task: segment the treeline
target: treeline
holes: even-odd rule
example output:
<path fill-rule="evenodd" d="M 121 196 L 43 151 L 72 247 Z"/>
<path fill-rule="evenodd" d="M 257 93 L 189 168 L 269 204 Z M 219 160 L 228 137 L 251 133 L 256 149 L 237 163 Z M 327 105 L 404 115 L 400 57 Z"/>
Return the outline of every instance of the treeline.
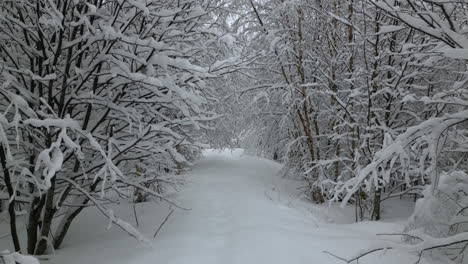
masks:
<path fill-rule="evenodd" d="M 294 1 L 271 0 L 267 1 L 245 1 L 243 6 L 250 14 L 238 18 L 239 30 L 257 57 L 255 65 L 250 68 L 253 82 L 249 87 L 240 87 L 237 93 L 240 102 L 245 102 L 244 123 L 246 128 L 243 141 L 246 148 L 283 163 L 303 177 L 306 184 L 305 196 L 315 203 L 322 203 L 331 200 L 356 206 L 356 220 L 379 220 L 387 199 L 410 195 L 410 199 L 424 197 L 418 203 L 407 231 L 421 229 L 437 237 L 459 236 L 464 238 L 454 239 L 459 250 L 451 253 L 454 259 L 462 260 L 466 245 L 463 215 L 467 206 L 468 98 L 467 68 L 468 46 L 466 4 L 459 1 L 382 0 L 378 1 L 355 0 L 339 1 L 304 0 Z M 444 247 L 449 241 L 436 240 L 434 248 Z M 421 246 L 421 252 L 427 250 Z"/>

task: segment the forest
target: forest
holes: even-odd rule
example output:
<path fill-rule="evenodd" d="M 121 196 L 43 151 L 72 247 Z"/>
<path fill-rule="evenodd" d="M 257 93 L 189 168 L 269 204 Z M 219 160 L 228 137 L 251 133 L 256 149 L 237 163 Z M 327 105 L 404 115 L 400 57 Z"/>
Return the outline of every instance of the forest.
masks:
<path fill-rule="evenodd" d="M 90 263 L 235 263 L 468 263 L 468 133 L 468 1 L 457 0 L 0 0 L 0 252 L 0 263 L 11 264 L 62 263 L 67 264 Z M 311 246 L 316 251 L 306 254 Z"/>

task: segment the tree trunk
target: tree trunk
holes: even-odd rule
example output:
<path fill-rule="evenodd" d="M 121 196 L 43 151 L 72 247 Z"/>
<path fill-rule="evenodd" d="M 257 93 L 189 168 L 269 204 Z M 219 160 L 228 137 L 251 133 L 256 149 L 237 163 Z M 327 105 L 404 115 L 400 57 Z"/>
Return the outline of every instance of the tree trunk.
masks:
<path fill-rule="evenodd" d="M 54 237 L 54 249 L 56 249 L 60 248 L 61 244 L 62 244 L 67 233 L 73 221 L 76 217 L 85 207 L 83 206 L 84 207 L 73 208 L 69 208 L 67 212 L 63 218 L 62 219 L 58 227 Z"/>
<path fill-rule="evenodd" d="M 35 253 L 37 255 L 41 255 L 45 254 L 48 246 L 48 239 L 54 214 L 55 214 L 54 196 L 55 190 L 55 177 L 51 181 L 51 186 L 48 190 L 45 203 L 43 220 L 40 234 L 41 234 Z"/>
<path fill-rule="evenodd" d="M 14 198 L 15 196 L 14 189 L 12 185 L 10 172 L 9 171 L 7 165 L 5 150 L 3 144 L 0 147 L 0 162 L 3 168 L 4 179 L 7 189 L 9 196 L 11 200 L 8 206 L 8 211 L 10 219 L 10 231 L 14 246 L 16 252 L 20 252 L 21 248 L 18 236 L 16 224 L 15 200 Z"/>
<path fill-rule="evenodd" d="M 45 203 L 45 195 L 41 196 L 43 197 L 35 197 L 32 202 L 30 211 L 28 219 L 27 232 L 27 253 L 33 255 L 31 254 L 35 254 L 35 250 L 37 245 L 37 241 L 38 229 L 40 221 L 40 214 Z"/>
<path fill-rule="evenodd" d="M 381 188 L 379 188 L 375 191 L 374 195 L 373 204 L 373 210 L 371 219 L 377 221 L 379 221 L 381 218 Z"/>

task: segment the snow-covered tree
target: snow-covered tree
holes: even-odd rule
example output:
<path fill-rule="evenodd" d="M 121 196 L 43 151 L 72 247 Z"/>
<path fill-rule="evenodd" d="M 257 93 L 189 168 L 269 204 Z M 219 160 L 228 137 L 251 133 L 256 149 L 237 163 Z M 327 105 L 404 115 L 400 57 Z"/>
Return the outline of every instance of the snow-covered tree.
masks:
<path fill-rule="evenodd" d="M 462 245 L 461 250 L 455 249 L 444 253 L 452 255 L 453 259 L 462 262 L 465 254 L 467 231 L 464 225 L 465 221 L 466 194 L 467 146 L 468 141 L 466 128 L 468 124 L 466 74 L 466 44 L 468 40 L 464 29 L 466 24 L 466 5 L 457 1 L 372 1 L 388 18 L 399 22 L 401 25 L 392 29 L 412 32 L 412 42 L 403 46 L 399 56 L 412 53 L 407 62 L 410 79 L 404 97 L 399 100 L 401 104 L 406 104 L 414 118 L 412 122 L 405 125 L 396 134 L 386 133 L 383 148 L 376 152 L 368 164 L 356 170 L 356 177 L 336 184 L 335 198 L 345 204 L 362 188 L 370 192 L 378 190 L 383 186 L 388 186 L 386 190 L 390 198 L 392 190 L 398 190 L 397 186 L 404 186 L 406 190 L 395 195 L 400 195 L 410 191 L 420 193 L 423 197 L 416 204 L 416 208 L 407 229 L 408 236 L 417 238 L 415 244 L 407 248 L 418 251 L 420 255 L 431 250 Z M 385 27 L 391 29 L 390 24 Z"/>
<path fill-rule="evenodd" d="M 223 64 L 215 62 L 226 58 L 218 50 L 224 33 L 216 19 L 216 14 L 224 6 L 225 2 L 196 0 L 178 1 L 59 0 L 53 1 L 1 1 L 0 6 L 0 157 L 2 185 L 6 187 L 2 198 L 8 201 L 11 230 L 15 250 L 39 255 L 45 253 L 49 247 L 59 248 L 72 222 L 83 209 L 91 205 L 95 206 L 115 224 L 139 240 L 144 240 L 137 230 L 113 215 L 103 202 L 129 196 L 128 190 L 138 190 L 167 201 L 159 186 L 174 183 L 164 175 L 175 173 L 190 163 L 202 146 L 198 135 L 216 115 L 209 105 L 214 91 L 206 83 L 229 70 L 231 60 Z M 21 249 L 15 219 L 15 208 L 19 206 L 27 211 L 27 250 Z"/>
<path fill-rule="evenodd" d="M 415 144 L 405 159 L 378 166 L 372 189 L 360 179 L 361 171 L 379 157 L 380 153 L 409 128 L 421 124 L 426 120 L 463 110 L 465 105 L 465 63 L 459 59 L 463 50 L 453 48 L 449 37 L 462 42 L 463 33 L 459 36 L 449 30 L 451 23 L 462 33 L 464 4 L 443 4 L 421 1 L 350 1 L 297 1 L 293 3 L 280 1 L 244 1 L 244 8 L 250 8 L 250 13 L 244 17 L 245 24 L 243 28 L 250 50 L 255 51 L 257 58 L 251 68 L 252 84 L 240 90 L 241 99 L 252 102 L 245 114 L 244 145 L 265 156 L 279 160 L 303 176 L 307 185 L 307 197 L 316 202 L 332 199 L 353 203 L 357 208 L 357 220 L 366 218 L 379 220 L 381 209 L 381 201 L 407 194 L 419 195 L 431 176 L 424 169 L 430 162 L 426 154 L 430 153 L 425 136 Z M 459 156 L 465 151 L 458 147 L 465 137 L 458 126 L 451 132 L 459 138 L 449 144 L 437 167 L 466 166 Z M 430 19 L 422 15 L 428 10 L 441 16 L 436 19 L 432 13 Z M 345 187 L 357 182 L 350 193 Z M 447 19 L 444 14 L 444 10 L 450 11 Z M 430 31 L 440 24 L 435 32 Z"/>

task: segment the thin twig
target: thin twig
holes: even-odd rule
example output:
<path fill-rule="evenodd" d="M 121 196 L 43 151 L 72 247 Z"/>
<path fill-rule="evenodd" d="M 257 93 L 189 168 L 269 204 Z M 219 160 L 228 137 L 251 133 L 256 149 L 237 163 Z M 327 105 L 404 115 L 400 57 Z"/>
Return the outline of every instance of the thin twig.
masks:
<path fill-rule="evenodd" d="M 136 223 L 137 227 L 139 227 L 139 223 L 136 211 L 136 206 L 137 205 L 133 204 L 133 210 Z"/>
<path fill-rule="evenodd" d="M 328 251 L 322 251 L 325 253 L 329 255 L 345 262 L 348 263 L 348 260 L 344 258 L 338 256 Z"/>
<path fill-rule="evenodd" d="M 173 214 L 174 210 L 170 210 L 172 211 L 169 213 L 161 224 L 156 231 L 153 237 L 154 238 L 156 238 L 157 235 L 161 229 L 170 217 Z"/>
<path fill-rule="evenodd" d="M 359 256 L 353 258 L 347 261 L 349 263 L 354 262 L 352 261 L 356 261 L 365 256 L 371 254 L 375 252 L 380 251 L 386 250 L 393 249 L 392 247 L 381 247 L 383 248 L 378 248 L 371 250 L 359 255 Z"/>
<path fill-rule="evenodd" d="M 421 241 L 425 241 L 421 238 L 413 235 L 408 234 L 400 233 L 402 234 L 394 233 L 383 233 L 379 234 L 375 234 L 378 236 L 405 236 L 410 238 L 417 239 Z"/>

